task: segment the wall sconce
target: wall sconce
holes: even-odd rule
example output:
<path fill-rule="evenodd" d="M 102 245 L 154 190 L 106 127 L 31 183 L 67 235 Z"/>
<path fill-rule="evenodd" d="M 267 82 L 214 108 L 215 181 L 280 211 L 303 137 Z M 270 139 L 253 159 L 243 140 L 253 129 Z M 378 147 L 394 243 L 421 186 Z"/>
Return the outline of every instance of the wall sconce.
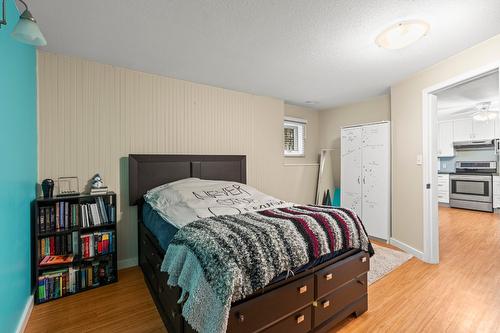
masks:
<path fill-rule="evenodd" d="M 20 16 L 20 18 L 13 31 L 11 36 L 17 40 L 23 43 L 36 46 L 43 46 L 47 45 L 47 43 L 36 22 L 36 21 L 30 12 L 29 12 L 27 4 L 22 0 L 17 0 L 24 5 L 25 9 Z M 0 27 L 7 24 L 6 17 L 6 0 L 2 0 L 2 19 L 0 22 Z"/>

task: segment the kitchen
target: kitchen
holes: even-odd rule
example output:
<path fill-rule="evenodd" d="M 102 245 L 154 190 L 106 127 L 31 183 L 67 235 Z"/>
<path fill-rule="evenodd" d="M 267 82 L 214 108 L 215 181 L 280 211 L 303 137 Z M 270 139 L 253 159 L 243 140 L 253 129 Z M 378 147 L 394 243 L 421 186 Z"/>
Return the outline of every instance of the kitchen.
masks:
<path fill-rule="evenodd" d="M 437 144 L 438 160 L 438 203 L 442 206 L 488 212 L 493 213 L 495 208 L 500 208 L 500 177 L 498 171 L 498 160 L 500 131 L 499 102 L 499 71 L 495 71 L 436 93 L 438 114 L 438 140 Z"/>

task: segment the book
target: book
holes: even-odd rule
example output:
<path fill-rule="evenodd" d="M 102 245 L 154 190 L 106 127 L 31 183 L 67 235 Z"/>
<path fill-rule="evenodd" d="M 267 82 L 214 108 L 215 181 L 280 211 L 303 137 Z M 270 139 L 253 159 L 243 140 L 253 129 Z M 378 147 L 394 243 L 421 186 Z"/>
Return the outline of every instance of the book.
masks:
<path fill-rule="evenodd" d="M 79 254 L 78 247 L 78 233 L 79 232 L 75 231 L 71 233 L 72 239 L 72 251 L 73 255 L 77 255 Z"/>
<path fill-rule="evenodd" d="M 60 228 L 60 202 L 56 202 L 55 211 L 55 230 L 59 230 Z"/>
<path fill-rule="evenodd" d="M 42 260 L 39 265 L 42 266 L 65 264 L 72 263 L 74 258 L 73 255 L 48 255 L 50 256 L 45 256 Z"/>
<path fill-rule="evenodd" d="M 69 228 L 69 202 L 65 202 L 64 205 L 64 229 Z"/>
<path fill-rule="evenodd" d="M 50 223 L 51 218 L 50 213 L 51 215 L 52 208 L 50 207 L 46 207 L 44 211 L 45 215 L 44 221 L 44 232 L 52 231 L 51 230 L 51 221 Z"/>
<path fill-rule="evenodd" d="M 53 231 L 54 231 L 56 227 L 55 226 L 55 216 L 54 207 L 51 207 L 50 210 L 50 230 Z"/>
<path fill-rule="evenodd" d="M 105 206 L 104 201 L 102 197 L 98 197 L 96 198 L 96 202 L 98 209 L 100 218 L 103 224 L 108 224 L 109 222 L 107 211 L 106 207 Z"/>
<path fill-rule="evenodd" d="M 41 233 L 45 232 L 45 212 L 46 208 L 40 208 L 39 211 L 39 229 Z"/>
<path fill-rule="evenodd" d="M 98 195 L 107 194 L 108 190 L 108 187 L 103 187 L 99 188 L 91 188 L 90 193 L 92 195 Z"/>

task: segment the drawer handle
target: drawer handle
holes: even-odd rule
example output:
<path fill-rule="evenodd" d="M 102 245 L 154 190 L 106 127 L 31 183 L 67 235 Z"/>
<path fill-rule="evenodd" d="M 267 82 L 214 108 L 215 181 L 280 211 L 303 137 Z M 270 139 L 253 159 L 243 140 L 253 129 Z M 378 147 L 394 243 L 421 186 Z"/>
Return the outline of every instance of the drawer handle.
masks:
<path fill-rule="evenodd" d="M 243 313 L 238 313 L 238 320 L 241 324 L 242 323 L 244 322 L 245 318 Z"/>
<path fill-rule="evenodd" d="M 368 260 L 367 259 L 366 257 L 361 257 L 361 262 L 364 263 Z"/>
<path fill-rule="evenodd" d="M 326 300 L 322 302 L 322 307 L 325 308 L 329 307 L 330 305 L 330 301 L 328 300 Z"/>
<path fill-rule="evenodd" d="M 298 289 L 299 293 L 299 294 L 303 294 L 303 293 L 307 292 L 307 285 L 303 285 L 305 286 L 302 286 Z"/>
<path fill-rule="evenodd" d="M 365 282 L 362 280 L 357 279 L 357 283 L 362 284 L 360 285 L 365 285 Z"/>
<path fill-rule="evenodd" d="M 301 323 L 305 320 L 305 316 L 304 315 L 300 315 L 296 317 L 296 321 L 298 325 L 299 324 Z"/>
<path fill-rule="evenodd" d="M 329 273 L 325 275 L 325 278 L 327 281 L 332 279 L 333 278 L 333 274 L 331 273 Z"/>

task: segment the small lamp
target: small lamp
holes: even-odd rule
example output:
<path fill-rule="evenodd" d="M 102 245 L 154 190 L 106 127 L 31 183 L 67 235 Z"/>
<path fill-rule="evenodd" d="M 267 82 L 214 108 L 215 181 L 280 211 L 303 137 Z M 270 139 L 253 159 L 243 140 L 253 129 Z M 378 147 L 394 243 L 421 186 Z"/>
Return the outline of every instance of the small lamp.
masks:
<path fill-rule="evenodd" d="M 43 46 L 47 45 L 47 43 L 36 22 L 36 21 L 30 12 L 29 12 L 27 4 L 22 0 L 17 0 L 24 5 L 25 9 L 20 16 L 20 18 L 17 24 L 14 28 L 11 36 L 17 40 L 23 43 L 36 46 Z M 7 24 L 6 15 L 6 0 L 2 0 L 2 17 L 0 20 L 0 27 Z"/>
<path fill-rule="evenodd" d="M 36 46 L 43 46 L 47 45 L 47 43 L 37 24 L 35 19 L 29 11 L 26 3 L 22 0 L 17 0 L 25 6 L 25 9 L 22 13 L 19 20 L 12 33 L 11 36 L 20 42 Z"/>

